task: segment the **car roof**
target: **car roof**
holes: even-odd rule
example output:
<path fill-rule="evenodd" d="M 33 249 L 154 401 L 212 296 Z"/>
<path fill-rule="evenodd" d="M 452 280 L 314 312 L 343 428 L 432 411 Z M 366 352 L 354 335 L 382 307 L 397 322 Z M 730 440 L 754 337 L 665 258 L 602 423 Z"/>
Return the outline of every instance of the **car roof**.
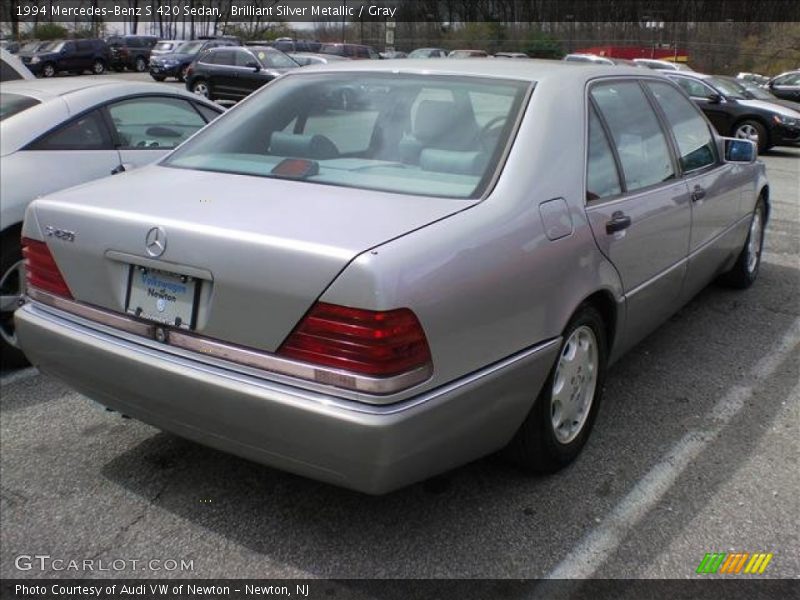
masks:
<path fill-rule="evenodd" d="M 554 60 L 536 59 L 515 62 L 509 61 L 455 61 L 444 58 L 411 59 L 339 62 L 327 65 L 324 72 L 328 73 L 343 72 L 361 72 L 460 75 L 543 82 L 547 80 L 561 80 L 566 81 L 572 79 L 585 81 L 598 76 L 631 75 L 638 76 L 663 77 L 663 74 L 634 67 Z M 318 67 L 310 66 L 300 70 L 304 72 L 323 71 Z"/>

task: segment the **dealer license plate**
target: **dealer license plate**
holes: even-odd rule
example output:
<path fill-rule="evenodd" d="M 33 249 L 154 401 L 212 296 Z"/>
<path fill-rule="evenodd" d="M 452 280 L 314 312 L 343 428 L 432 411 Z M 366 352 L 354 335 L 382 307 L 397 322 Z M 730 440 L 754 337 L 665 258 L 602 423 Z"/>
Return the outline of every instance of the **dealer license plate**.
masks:
<path fill-rule="evenodd" d="M 131 266 L 126 312 L 141 318 L 180 328 L 188 329 L 193 328 L 197 293 L 200 283 L 197 279 L 164 271 L 136 266 Z"/>

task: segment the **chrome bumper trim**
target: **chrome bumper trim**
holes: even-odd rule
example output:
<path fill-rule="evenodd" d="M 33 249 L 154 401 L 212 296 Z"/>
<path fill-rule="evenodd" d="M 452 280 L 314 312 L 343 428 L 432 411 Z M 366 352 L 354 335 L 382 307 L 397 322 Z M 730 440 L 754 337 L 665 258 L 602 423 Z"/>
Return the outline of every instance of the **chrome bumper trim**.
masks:
<path fill-rule="evenodd" d="M 154 323 L 145 322 L 131 317 L 94 307 L 29 287 L 27 293 L 31 299 L 44 304 L 127 333 L 152 339 L 157 339 L 164 344 L 199 354 L 279 374 L 376 396 L 388 395 L 402 391 L 429 379 L 433 372 L 432 366 L 428 365 L 391 377 L 379 378 L 360 375 L 345 371 L 282 358 L 275 355 L 191 334 Z"/>

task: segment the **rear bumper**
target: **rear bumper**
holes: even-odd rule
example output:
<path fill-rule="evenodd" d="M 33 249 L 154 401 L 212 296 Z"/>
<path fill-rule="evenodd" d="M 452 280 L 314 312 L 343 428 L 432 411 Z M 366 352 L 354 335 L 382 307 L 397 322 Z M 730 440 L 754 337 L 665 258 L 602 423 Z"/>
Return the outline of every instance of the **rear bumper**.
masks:
<path fill-rule="evenodd" d="M 555 360 L 560 340 L 553 339 L 459 380 L 395 404 L 368 405 L 256 377 L 203 361 L 200 355 L 166 353 L 153 344 L 126 334 L 118 335 L 73 315 L 31 302 L 16 312 L 16 327 L 22 348 L 35 365 L 103 404 L 152 425 L 209 446 L 297 474 L 373 494 L 384 493 L 463 464 L 504 447 L 521 424 Z"/>

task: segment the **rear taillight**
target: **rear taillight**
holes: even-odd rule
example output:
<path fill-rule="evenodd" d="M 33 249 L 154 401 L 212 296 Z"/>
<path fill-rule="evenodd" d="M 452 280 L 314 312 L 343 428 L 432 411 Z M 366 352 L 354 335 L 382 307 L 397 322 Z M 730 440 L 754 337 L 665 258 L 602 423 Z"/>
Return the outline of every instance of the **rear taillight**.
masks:
<path fill-rule="evenodd" d="M 25 263 L 27 286 L 67 298 L 72 299 L 70 291 L 47 245 L 43 242 L 22 237 L 22 250 Z"/>
<path fill-rule="evenodd" d="M 389 377 L 431 365 L 431 357 L 429 347 L 422 327 L 412 311 L 406 308 L 384 311 L 372 311 L 317 302 L 278 349 L 278 354 L 284 357 L 373 377 Z"/>

